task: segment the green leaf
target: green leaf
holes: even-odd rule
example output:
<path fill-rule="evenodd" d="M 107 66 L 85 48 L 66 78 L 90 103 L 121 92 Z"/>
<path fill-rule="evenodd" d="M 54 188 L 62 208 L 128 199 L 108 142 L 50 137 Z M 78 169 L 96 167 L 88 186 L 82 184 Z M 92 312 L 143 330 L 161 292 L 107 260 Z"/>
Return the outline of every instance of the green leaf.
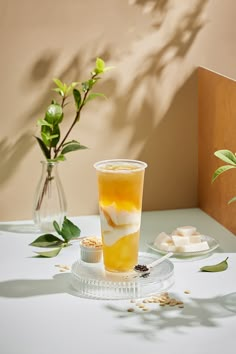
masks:
<path fill-rule="evenodd" d="M 75 88 L 73 90 L 73 94 L 75 103 L 77 110 L 79 110 L 81 102 L 81 96 L 80 91 Z"/>
<path fill-rule="evenodd" d="M 78 150 L 87 149 L 87 147 L 80 144 L 81 143 L 74 143 L 76 142 L 68 144 L 62 149 L 61 154 L 66 154 L 70 152 Z"/>
<path fill-rule="evenodd" d="M 60 124 L 63 118 L 63 112 L 62 107 L 58 104 L 51 104 L 47 109 L 45 117 L 45 120 L 49 123 L 54 125 Z"/>
<path fill-rule="evenodd" d="M 66 159 L 64 155 L 61 154 L 54 159 L 49 159 L 46 161 L 50 162 L 65 161 Z"/>
<path fill-rule="evenodd" d="M 228 262 L 227 264 L 228 256 L 225 260 L 217 264 L 212 265 L 208 266 L 204 266 L 200 268 L 201 271 L 206 272 L 218 272 L 226 270 L 228 267 Z"/>
<path fill-rule="evenodd" d="M 105 63 L 101 58 L 97 58 L 96 61 L 96 72 L 99 73 L 103 73 L 105 68 Z"/>
<path fill-rule="evenodd" d="M 230 164 L 236 166 L 236 158 L 235 154 L 228 150 L 219 150 L 215 152 L 214 155 L 218 158 L 225 162 Z"/>
<path fill-rule="evenodd" d="M 66 93 L 68 89 L 68 87 L 65 82 L 63 85 L 63 91 Z"/>
<path fill-rule="evenodd" d="M 46 146 L 50 148 L 50 135 L 51 129 L 49 127 L 45 126 L 43 126 L 41 130 L 41 135 L 43 142 L 45 145 Z M 46 129 L 47 128 L 49 129 Z"/>
<path fill-rule="evenodd" d="M 63 223 L 60 233 L 64 240 L 67 242 L 73 238 L 76 238 L 80 236 L 80 234 L 81 230 L 74 224 L 68 219 L 65 216 Z"/>
<path fill-rule="evenodd" d="M 52 234 L 44 234 L 35 239 L 32 243 L 30 243 L 31 246 L 40 247 L 51 247 L 63 245 L 64 241 L 60 239 L 56 236 Z"/>
<path fill-rule="evenodd" d="M 60 130 L 59 125 L 54 125 L 52 130 L 50 127 L 46 126 L 42 126 L 41 131 L 41 135 L 44 142 L 48 147 L 56 147 L 56 146 L 60 139 Z"/>
<path fill-rule="evenodd" d="M 55 88 L 51 90 L 54 91 L 58 93 L 63 97 L 65 96 L 64 92 L 60 89 L 59 88 Z"/>
<path fill-rule="evenodd" d="M 39 256 L 37 257 L 50 258 L 56 257 L 59 254 L 63 247 L 59 247 L 59 248 L 54 249 L 50 251 L 38 252 L 34 252 Z"/>
<path fill-rule="evenodd" d="M 64 87 L 64 85 L 60 79 L 54 78 L 53 81 L 58 87 L 59 88 L 63 91 Z"/>
<path fill-rule="evenodd" d="M 104 72 L 111 70 L 115 68 L 115 66 L 107 66 L 109 67 L 105 67 L 103 71 Z"/>
<path fill-rule="evenodd" d="M 98 80 L 100 78 L 95 78 L 97 79 L 89 79 L 88 81 L 82 82 L 82 88 L 84 92 L 91 90 L 94 85 Z"/>
<path fill-rule="evenodd" d="M 216 178 L 224 172 L 230 169 L 235 168 L 236 168 L 236 166 L 229 165 L 225 165 L 220 167 L 214 172 L 214 173 L 212 177 L 212 184 L 216 179 Z"/>
<path fill-rule="evenodd" d="M 59 135 L 57 134 L 53 134 L 55 135 L 48 135 L 47 137 L 48 141 L 50 141 L 56 138 L 58 138 Z"/>
<path fill-rule="evenodd" d="M 74 88 L 78 85 L 78 82 L 72 82 L 71 85 L 69 85 L 67 89 L 65 94 L 67 95 L 65 96 L 69 96 L 72 92 Z"/>
<path fill-rule="evenodd" d="M 82 90 L 85 92 L 89 90 L 89 84 L 87 80 L 86 82 L 82 82 L 81 86 L 82 84 Z"/>
<path fill-rule="evenodd" d="M 50 159 L 50 151 L 45 144 L 43 140 L 42 140 L 38 137 L 34 137 L 36 138 L 41 149 L 44 155 L 47 159 Z"/>
<path fill-rule="evenodd" d="M 80 144 L 80 142 L 76 140 L 73 139 L 73 140 L 66 142 L 62 145 L 64 147 L 72 143 L 75 143 Z"/>
<path fill-rule="evenodd" d="M 60 227 L 56 220 L 54 220 L 53 223 L 54 228 L 59 235 L 61 235 L 61 232 Z"/>
<path fill-rule="evenodd" d="M 228 204 L 230 204 L 235 201 L 236 201 L 236 196 L 232 198 L 228 201 Z"/>
<path fill-rule="evenodd" d="M 49 123 L 44 119 L 38 119 L 37 121 L 37 125 L 42 126 L 46 125 L 47 126 L 51 128 L 52 130 L 53 125 Z"/>
<path fill-rule="evenodd" d="M 104 94 L 100 93 L 90 93 L 88 97 L 85 102 L 87 103 L 87 102 L 92 100 L 98 97 L 101 97 L 107 99 L 107 98 Z"/>

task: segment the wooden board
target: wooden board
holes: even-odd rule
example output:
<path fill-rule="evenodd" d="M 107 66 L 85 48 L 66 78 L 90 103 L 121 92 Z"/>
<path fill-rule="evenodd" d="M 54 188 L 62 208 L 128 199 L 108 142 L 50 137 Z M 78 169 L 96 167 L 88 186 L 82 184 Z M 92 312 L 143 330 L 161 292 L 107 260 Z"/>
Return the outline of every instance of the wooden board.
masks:
<path fill-rule="evenodd" d="M 213 184 L 211 182 L 212 175 L 216 168 L 224 164 L 221 160 L 217 159 L 214 155 L 215 150 L 226 149 L 236 152 L 236 81 L 228 78 L 204 68 L 198 68 L 198 113 L 199 119 L 198 146 L 198 189 L 199 207 L 208 214 L 218 221 L 236 235 L 236 202 L 228 205 L 228 200 L 236 195 L 236 169 L 230 170 L 219 176 Z"/>

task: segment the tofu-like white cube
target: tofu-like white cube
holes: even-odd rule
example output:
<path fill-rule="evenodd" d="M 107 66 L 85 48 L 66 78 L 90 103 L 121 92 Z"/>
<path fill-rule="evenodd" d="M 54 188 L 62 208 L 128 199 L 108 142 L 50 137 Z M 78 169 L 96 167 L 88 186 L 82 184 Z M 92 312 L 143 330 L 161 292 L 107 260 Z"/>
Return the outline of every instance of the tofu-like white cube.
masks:
<path fill-rule="evenodd" d="M 162 233 L 158 234 L 154 242 L 154 245 L 159 247 L 162 242 L 172 242 L 172 240 L 170 236 L 166 233 L 164 232 L 160 232 Z"/>
<path fill-rule="evenodd" d="M 188 245 L 186 245 L 179 247 L 179 252 L 195 252 L 207 250 L 209 249 L 209 245 L 208 245 L 207 241 L 202 241 L 204 242 L 196 243 L 192 243 Z"/>
<path fill-rule="evenodd" d="M 189 237 L 189 242 L 192 243 L 200 243 L 202 240 L 202 236 L 199 234 L 194 234 L 190 236 Z"/>
<path fill-rule="evenodd" d="M 189 237 L 185 236 L 172 235 L 172 239 L 175 246 L 177 247 L 187 245 L 190 243 Z"/>
<path fill-rule="evenodd" d="M 177 231 L 180 235 L 185 236 L 189 236 L 195 233 L 196 231 L 196 227 L 190 226 L 183 226 L 181 227 L 177 227 Z"/>
<path fill-rule="evenodd" d="M 171 235 L 184 236 L 176 229 L 172 231 Z"/>
<path fill-rule="evenodd" d="M 174 242 L 161 242 L 160 246 L 159 244 L 159 249 L 162 250 L 166 251 L 167 252 L 176 252 L 176 246 L 172 243 Z"/>

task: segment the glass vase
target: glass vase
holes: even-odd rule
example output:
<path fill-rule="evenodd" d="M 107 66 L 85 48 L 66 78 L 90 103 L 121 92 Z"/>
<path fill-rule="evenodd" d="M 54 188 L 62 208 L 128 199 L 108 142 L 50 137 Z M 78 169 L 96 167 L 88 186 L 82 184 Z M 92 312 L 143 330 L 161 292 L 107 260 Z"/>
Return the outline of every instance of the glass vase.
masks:
<path fill-rule="evenodd" d="M 61 226 L 66 215 L 66 201 L 64 191 L 60 179 L 58 172 L 58 162 L 54 162 L 42 161 L 42 171 L 35 195 L 33 214 L 34 222 L 38 229 L 42 232 L 50 232 L 55 231 L 53 224 L 54 219 Z"/>

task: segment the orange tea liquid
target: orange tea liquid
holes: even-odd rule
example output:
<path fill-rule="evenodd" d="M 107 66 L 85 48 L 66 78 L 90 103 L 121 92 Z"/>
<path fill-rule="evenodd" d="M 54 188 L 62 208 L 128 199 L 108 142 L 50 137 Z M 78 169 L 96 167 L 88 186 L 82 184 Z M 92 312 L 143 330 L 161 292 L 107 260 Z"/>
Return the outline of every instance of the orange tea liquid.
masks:
<path fill-rule="evenodd" d="M 132 270 L 138 261 L 139 240 L 143 189 L 144 175 L 146 164 L 142 162 L 129 160 L 126 161 L 118 160 L 97 163 L 95 167 L 97 170 L 99 197 L 99 203 L 103 244 L 103 256 L 105 269 L 109 271 L 124 272 Z"/>

